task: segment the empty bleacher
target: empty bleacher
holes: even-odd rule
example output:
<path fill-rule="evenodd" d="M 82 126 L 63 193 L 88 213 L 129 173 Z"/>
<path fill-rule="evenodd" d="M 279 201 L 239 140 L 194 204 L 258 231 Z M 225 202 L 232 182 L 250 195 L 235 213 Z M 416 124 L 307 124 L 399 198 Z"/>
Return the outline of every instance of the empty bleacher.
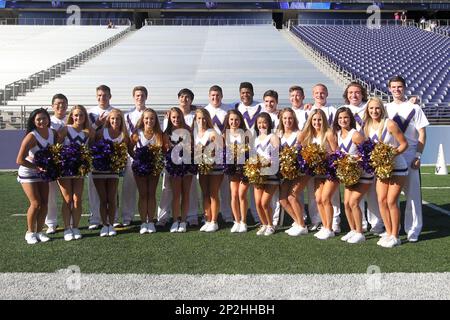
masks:
<path fill-rule="evenodd" d="M 333 62 L 365 82 L 382 91 L 388 93 L 387 82 L 389 78 L 395 75 L 402 75 L 407 81 L 407 95 L 419 95 L 423 104 L 427 107 L 440 108 L 449 106 L 450 100 L 449 88 L 450 82 L 450 38 L 437 34 L 424 31 L 414 27 L 396 26 L 384 26 L 379 29 L 370 29 L 365 26 L 315 26 L 299 25 L 291 29 L 293 33 L 310 46 L 326 55 Z"/>
<path fill-rule="evenodd" d="M 8 102 L 8 106 L 35 105 L 48 105 L 53 94 L 60 92 L 66 94 L 71 105 L 75 104 L 96 105 L 95 88 L 102 83 L 112 88 L 112 104 L 126 108 L 132 105 L 131 91 L 135 85 L 145 85 L 149 90 L 149 104 L 157 109 L 164 109 L 177 103 L 176 92 L 185 87 L 192 89 L 196 95 L 194 103 L 206 104 L 208 100 L 208 90 L 211 85 L 218 84 L 224 89 L 224 103 L 230 103 L 239 99 L 238 91 L 239 83 L 243 81 L 253 82 L 255 89 L 255 100 L 261 100 L 264 92 L 269 89 L 278 90 L 280 97 L 280 108 L 288 105 L 288 88 L 294 84 L 303 85 L 309 98 L 312 86 L 319 81 L 329 85 L 330 102 L 340 103 L 344 84 L 338 86 L 318 70 L 304 57 L 271 25 L 246 26 L 147 26 L 133 32 L 110 48 L 85 63 L 79 68 L 13 101 Z"/>

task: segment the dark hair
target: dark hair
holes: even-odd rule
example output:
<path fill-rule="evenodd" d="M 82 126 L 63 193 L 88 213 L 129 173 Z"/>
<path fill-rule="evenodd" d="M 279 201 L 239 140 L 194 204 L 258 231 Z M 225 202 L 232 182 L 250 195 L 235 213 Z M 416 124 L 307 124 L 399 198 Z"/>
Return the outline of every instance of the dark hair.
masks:
<path fill-rule="evenodd" d="M 103 91 L 109 94 L 110 95 L 111 95 L 111 91 L 109 87 L 105 85 L 101 85 L 96 88 L 96 92 L 99 91 Z"/>
<path fill-rule="evenodd" d="M 238 116 L 240 120 L 240 123 L 239 128 L 245 131 L 246 131 L 246 128 L 243 116 L 238 110 L 234 109 L 229 109 L 231 110 L 228 110 L 224 120 L 224 127 L 222 131 L 222 133 L 224 133 L 225 135 L 226 130 L 230 129 L 229 120 L 230 116 L 233 114 Z"/>
<path fill-rule="evenodd" d="M 262 112 L 258 114 L 258 115 L 255 122 L 255 128 L 256 136 L 259 136 L 260 134 L 259 130 L 256 124 L 257 124 L 259 118 L 264 118 L 268 123 L 267 133 L 269 134 L 272 132 L 273 128 L 273 124 L 272 120 L 270 116 L 267 112 Z"/>
<path fill-rule="evenodd" d="M 165 131 L 163 132 L 166 134 L 170 136 L 171 135 L 174 128 L 170 118 L 171 113 L 174 112 L 178 113 L 180 115 L 181 123 L 181 127 L 189 131 L 191 131 L 191 129 L 185 122 L 182 110 L 180 108 L 176 107 L 172 107 L 169 111 L 168 123 Z"/>
<path fill-rule="evenodd" d="M 31 132 L 36 129 L 35 120 L 36 116 L 39 114 L 44 114 L 47 116 L 48 120 L 48 126 L 49 128 L 51 123 L 50 118 L 50 116 L 47 110 L 43 108 L 39 108 L 32 111 L 27 121 L 27 125 L 26 134 L 30 133 Z"/>
<path fill-rule="evenodd" d="M 186 95 L 190 97 L 193 102 L 194 98 L 194 94 L 190 89 L 184 88 L 182 89 L 178 92 L 178 97 L 179 99 L 181 95 Z"/>
<path fill-rule="evenodd" d="M 239 87 L 239 91 L 244 88 L 251 90 L 252 93 L 254 93 L 254 89 L 252 84 L 249 82 L 241 82 Z"/>
<path fill-rule="evenodd" d="M 274 90 L 268 90 L 264 93 L 263 98 L 265 98 L 267 96 L 275 98 L 278 103 L 278 93 Z"/>
<path fill-rule="evenodd" d="M 365 87 L 363 87 L 360 83 L 356 82 L 352 82 L 348 84 L 343 94 L 343 96 L 344 100 L 347 105 L 350 104 L 350 100 L 349 102 L 347 95 L 348 95 L 348 89 L 351 87 L 358 87 L 361 91 L 362 97 L 362 101 L 366 102 L 368 99 L 367 91 Z"/>
<path fill-rule="evenodd" d="M 143 91 L 145 94 L 146 99 L 148 96 L 148 91 L 146 87 L 142 86 L 137 86 L 133 88 L 132 95 L 134 97 L 136 91 Z"/>
<path fill-rule="evenodd" d="M 305 97 L 304 90 L 302 87 L 294 85 L 295 86 L 291 86 L 289 89 L 289 93 L 290 93 L 294 91 L 300 91 L 303 97 L 304 95 Z"/>
<path fill-rule="evenodd" d="M 59 94 L 55 94 L 52 98 L 51 103 L 53 105 L 55 100 L 58 99 L 64 100 L 65 103 L 68 104 L 68 100 L 66 96 L 64 94 L 58 93 Z"/>
<path fill-rule="evenodd" d="M 403 86 L 406 86 L 406 83 L 404 78 L 400 76 L 396 75 L 398 76 L 393 76 L 393 77 L 389 79 L 388 84 L 389 88 L 391 84 L 393 82 L 401 82 Z"/>
<path fill-rule="evenodd" d="M 214 91 L 216 91 L 220 93 L 222 97 L 223 95 L 223 91 L 221 87 L 217 85 L 214 85 L 210 87 L 209 92 Z"/>
<path fill-rule="evenodd" d="M 340 113 L 347 112 L 350 118 L 350 126 L 352 129 L 356 129 L 356 121 L 354 117 L 353 113 L 350 108 L 346 107 L 340 107 L 339 110 L 338 108 L 334 117 L 333 126 L 333 132 L 336 134 L 341 128 L 339 124 L 338 123 L 338 118 Z"/>

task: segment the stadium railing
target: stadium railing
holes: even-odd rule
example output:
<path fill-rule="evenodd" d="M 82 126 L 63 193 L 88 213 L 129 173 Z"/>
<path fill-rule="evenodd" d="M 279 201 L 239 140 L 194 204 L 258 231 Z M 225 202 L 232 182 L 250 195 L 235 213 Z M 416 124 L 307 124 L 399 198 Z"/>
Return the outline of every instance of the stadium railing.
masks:
<path fill-rule="evenodd" d="M 122 18 L 82 18 L 78 20 L 71 19 L 67 18 L 0 18 L 0 25 L 47 25 L 51 26 L 72 25 L 77 25 L 79 20 L 79 25 L 91 25 L 93 26 L 98 25 L 102 25 L 106 26 L 111 22 L 116 26 L 131 26 L 132 22 L 128 19 Z"/>
<path fill-rule="evenodd" d="M 131 30 L 131 26 L 129 26 L 119 33 L 85 50 L 80 53 L 50 67 L 46 69 L 33 74 L 27 78 L 18 80 L 5 86 L 4 90 L 0 90 L 0 105 L 6 105 L 7 101 L 15 99 L 18 96 L 23 95 L 37 87 L 39 87 L 79 66 L 81 64 L 111 45 Z"/>
<path fill-rule="evenodd" d="M 146 19 L 146 25 L 152 26 L 213 26 L 236 25 L 267 25 L 265 24 L 275 25 L 274 20 L 270 19 L 217 19 L 213 18 L 203 19 L 176 18 L 172 19 Z"/>

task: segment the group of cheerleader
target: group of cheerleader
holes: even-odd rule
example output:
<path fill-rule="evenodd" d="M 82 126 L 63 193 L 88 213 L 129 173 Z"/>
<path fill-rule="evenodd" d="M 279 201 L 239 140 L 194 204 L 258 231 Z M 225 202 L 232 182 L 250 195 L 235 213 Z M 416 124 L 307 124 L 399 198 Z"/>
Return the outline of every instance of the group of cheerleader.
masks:
<path fill-rule="evenodd" d="M 317 145 L 330 155 L 338 150 L 359 160 L 358 146 L 364 143 L 368 138 L 391 145 L 395 151 L 395 166 L 391 175 L 382 179 L 374 177 L 373 173 L 363 172 L 356 184 L 345 186 L 344 199 L 345 212 L 350 229 L 341 239 L 350 243 L 359 243 L 364 241 L 360 203 L 371 183 L 375 183 L 379 206 L 386 232 L 377 244 L 388 247 L 398 246 L 399 216 L 398 199 L 409 168 L 401 155 L 406 149 L 408 144 L 402 132 L 394 121 L 388 119 L 384 105 L 379 98 L 370 98 L 365 109 L 363 129 L 357 131 L 354 113 L 347 107 L 337 109 L 331 127 L 324 111 L 319 108 L 311 110 L 304 126 L 300 129 L 295 110 L 291 108 L 283 108 L 278 115 L 279 123 L 276 129 L 269 113 L 263 111 L 257 115 L 254 130 L 247 129 L 242 113 L 235 107 L 227 111 L 221 132 L 217 132 L 210 114 L 206 108 L 196 108 L 192 127 L 185 123 L 185 112 L 177 107 L 171 108 L 166 115 L 167 127 L 162 131 L 156 111 L 148 107 L 143 111 L 131 135 L 127 132 L 125 116 L 119 109 L 112 108 L 104 120 L 104 126 L 96 130 L 92 128 L 86 109 L 80 105 L 73 106 L 68 115 L 66 126 L 57 131 L 50 128 L 50 116 L 45 109 L 35 109 L 28 118 L 27 133 L 21 145 L 17 160 L 19 166 L 18 178 L 30 202 L 27 214 L 28 230 L 25 237 L 29 244 L 51 240 L 42 232 L 47 211 L 48 185 L 42 174 L 49 170 L 34 161 L 34 157 L 39 150 L 54 144 L 95 146 L 99 149 L 100 142 L 108 141 L 125 146 L 129 156 L 134 159 L 143 148 L 150 148 L 159 154 L 153 153 L 152 158 L 166 154 L 164 173 L 168 176 L 172 192 L 172 208 L 173 222 L 169 232 L 187 232 L 186 220 L 192 181 L 197 175 L 202 194 L 202 204 L 205 222 L 200 231 L 213 232 L 217 230 L 220 204 L 219 190 L 225 175 L 228 176 L 234 222 L 231 232 L 238 233 L 247 232 L 248 190 L 253 187 L 257 214 L 261 224 L 255 234 L 267 236 L 274 234 L 272 198 L 278 190 L 280 204 L 294 222 L 286 231 L 289 236 L 300 236 L 308 233 L 304 218 L 303 205 L 299 200 L 309 180 L 313 177 L 315 198 L 323 226 L 314 236 L 318 239 L 325 240 L 334 237 L 332 196 L 339 187 L 339 179 L 331 179 L 326 173 L 327 161 L 322 162 L 323 168 L 316 168 L 315 173 L 300 170 L 293 179 L 286 178 L 279 174 L 278 155 L 286 148 L 296 147 L 304 149 L 312 145 Z M 81 203 L 84 181 L 83 176 L 72 173 L 57 178 L 63 199 L 62 211 L 66 238 L 81 239 L 79 225 L 82 209 Z M 119 172 L 101 167 L 96 168 L 94 159 L 93 178 L 100 201 L 100 213 L 103 226 L 100 236 L 113 236 L 117 231 L 112 227 L 117 206 Z M 161 172 L 157 167 L 157 161 L 153 161 L 153 167 L 144 174 L 137 164 L 133 167 L 135 180 L 139 194 L 138 209 L 141 220 L 140 234 L 155 232 L 156 192 Z M 268 172 L 261 181 L 254 183 L 250 182 L 245 168 L 251 152 L 268 163 L 267 168 L 277 164 L 276 169 Z M 232 155 L 231 163 L 219 161 L 219 150 L 225 150 L 222 160 Z M 194 161 L 195 154 L 200 154 L 203 160 Z M 239 166 L 238 156 L 244 158 Z M 205 158 L 215 160 L 206 164 Z M 240 154 L 230 150 L 244 150 Z"/>

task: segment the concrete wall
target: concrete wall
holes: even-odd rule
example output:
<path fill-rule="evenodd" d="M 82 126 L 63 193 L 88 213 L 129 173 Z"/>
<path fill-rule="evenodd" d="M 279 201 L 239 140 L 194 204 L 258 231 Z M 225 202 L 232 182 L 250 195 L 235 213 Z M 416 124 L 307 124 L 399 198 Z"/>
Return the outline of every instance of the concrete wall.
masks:
<path fill-rule="evenodd" d="M 450 126 L 431 126 L 427 128 L 427 142 L 422 158 L 422 163 L 425 165 L 433 165 L 436 163 L 439 144 L 443 143 L 445 159 L 448 166 L 450 163 Z M 0 130 L 0 170 L 10 169 L 15 170 L 19 167 L 15 163 L 20 144 L 24 136 L 25 132 L 21 130 Z"/>

